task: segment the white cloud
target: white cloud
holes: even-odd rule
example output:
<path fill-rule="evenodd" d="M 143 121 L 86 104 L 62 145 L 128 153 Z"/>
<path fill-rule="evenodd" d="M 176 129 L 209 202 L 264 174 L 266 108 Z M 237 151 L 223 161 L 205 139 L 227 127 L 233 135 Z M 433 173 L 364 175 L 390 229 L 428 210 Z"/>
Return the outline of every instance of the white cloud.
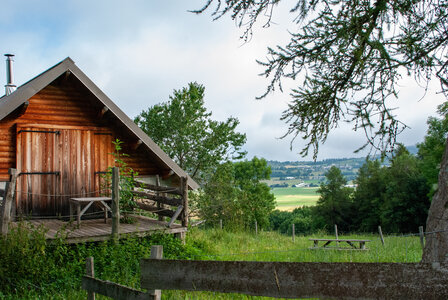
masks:
<path fill-rule="evenodd" d="M 268 159 L 287 160 L 301 159 L 298 154 L 305 143 L 298 136 L 293 151 L 288 150 L 291 137 L 278 140 L 287 131 L 287 125 L 279 120 L 289 101 L 289 88 L 298 83 L 286 82 L 284 93 L 277 92 L 260 101 L 254 98 L 264 93 L 268 80 L 257 75 L 264 70 L 254 60 L 266 57 L 266 47 L 287 42 L 289 37 L 285 26 L 291 18 L 288 14 L 280 13 L 274 17 L 275 24 L 266 29 L 261 29 L 261 24 L 256 27 L 251 41 L 245 45 L 238 38 L 242 33 L 228 17 L 213 23 L 209 14 L 196 16 L 186 10 L 199 8 L 204 4 L 204 0 L 186 1 L 150 1 L 138 0 L 131 3 L 119 1 L 62 1 L 55 5 L 53 0 L 36 2 L 7 0 L 0 13 L 1 35 L 6 44 L 0 48 L 3 53 L 12 52 L 16 54 L 16 83 L 23 83 L 68 56 L 72 57 L 80 68 L 119 106 L 131 117 L 150 106 L 167 99 L 174 89 L 180 89 L 193 80 L 204 84 L 206 89 L 206 105 L 216 119 L 223 120 L 230 116 L 237 117 L 240 121 L 239 131 L 247 133 L 248 141 L 246 146 L 250 156 L 257 155 Z M 429 115 L 435 115 L 436 106 L 443 101 L 441 95 L 435 95 L 433 91 L 438 86 L 431 86 L 431 92 L 421 102 L 417 101 L 423 94 L 422 90 L 417 90 L 412 80 L 405 78 L 402 83 L 397 113 L 402 120 L 412 128 L 401 135 L 399 140 L 407 144 L 414 144 L 421 140 L 426 130 L 426 120 Z M 349 157 L 365 140 L 363 133 L 354 133 L 349 125 L 341 124 L 340 128 L 331 133 L 328 140 L 320 149 L 319 159 L 333 157 Z M 4 68 L 0 68 L 0 78 L 5 78 Z"/>

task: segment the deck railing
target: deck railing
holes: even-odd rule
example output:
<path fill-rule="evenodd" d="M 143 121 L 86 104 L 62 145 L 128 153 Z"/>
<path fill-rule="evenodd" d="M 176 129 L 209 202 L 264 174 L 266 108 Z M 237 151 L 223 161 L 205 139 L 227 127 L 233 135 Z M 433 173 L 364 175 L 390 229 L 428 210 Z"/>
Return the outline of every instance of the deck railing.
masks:
<path fill-rule="evenodd" d="M 166 187 L 158 185 L 154 185 L 137 181 L 137 190 L 132 191 L 135 202 L 140 209 L 159 215 L 159 220 L 163 220 L 163 217 L 167 217 L 172 218 L 168 224 L 169 228 L 178 217 L 184 227 L 188 226 L 188 195 L 187 178 L 181 178 L 181 182 L 180 187 Z"/>

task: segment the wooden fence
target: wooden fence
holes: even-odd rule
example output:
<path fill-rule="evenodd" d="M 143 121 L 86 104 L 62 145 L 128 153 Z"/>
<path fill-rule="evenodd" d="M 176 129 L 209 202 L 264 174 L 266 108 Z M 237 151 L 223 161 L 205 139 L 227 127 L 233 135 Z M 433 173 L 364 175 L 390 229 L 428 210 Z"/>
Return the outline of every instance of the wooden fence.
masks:
<path fill-rule="evenodd" d="M 368 299 L 448 299 L 448 263 L 435 263 L 431 264 L 415 263 L 304 263 L 282 262 L 226 261 L 199 261 L 177 260 L 163 260 L 161 255 L 157 255 L 152 252 L 161 254 L 161 248 L 152 248 L 151 259 L 142 259 L 141 264 L 141 287 L 151 292 L 144 293 L 148 298 L 124 298 L 120 296 L 128 288 L 108 282 L 104 283 L 87 277 L 83 278 L 83 288 L 100 293 L 107 288 L 107 293 L 102 294 L 117 299 L 159 299 L 160 295 L 156 290 L 171 290 L 208 291 L 226 293 L 238 293 L 257 296 L 267 296 L 279 298 L 307 298 Z M 126 297 L 136 291 L 131 290 Z M 113 290 L 117 290 L 116 294 L 111 294 Z"/>

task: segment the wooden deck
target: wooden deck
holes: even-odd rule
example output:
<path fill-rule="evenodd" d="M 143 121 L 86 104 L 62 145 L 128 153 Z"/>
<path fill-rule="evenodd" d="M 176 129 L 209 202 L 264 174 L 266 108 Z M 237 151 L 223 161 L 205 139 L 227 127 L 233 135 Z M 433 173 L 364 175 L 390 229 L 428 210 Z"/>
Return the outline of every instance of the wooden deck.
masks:
<path fill-rule="evenodd" d="M 48 230 L 46 233 L 46 238 L 50 240 L 55 239 L 57 235 L 63 233 L 67 235 L 66 239 L 67 243 L 76 243 L 94 241 L 103 241 L 111 238 L 112 219 L 108 219 L 106 224 L 103 219 L 99 219 L 83 220 L 78 228 L 76 222 L 70 222 L 54 219 L 39 219 L 27 221 L 36 226 L 43 226 Z M 132 235 L 144 236 L 156 233 L 180 234 L 186 232 L 187 228 L 177 224 L 173 224 L 171 228 L 167 227 L 167 222 L 160 221 L 150 218 L 142 216 L 135 216 L 136 222 L 132 224 L 128 224 L 120 223 L 120 227 L 119 232 L 121 237 Z"/>

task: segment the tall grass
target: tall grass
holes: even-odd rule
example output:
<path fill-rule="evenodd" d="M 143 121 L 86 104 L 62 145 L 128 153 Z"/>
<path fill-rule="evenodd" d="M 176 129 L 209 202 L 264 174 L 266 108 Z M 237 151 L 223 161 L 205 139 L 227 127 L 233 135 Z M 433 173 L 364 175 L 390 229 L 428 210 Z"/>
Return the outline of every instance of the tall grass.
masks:
<path fill-rule="evenodd" d="M 419 238 L 414 236 L 386 236 L 384 247 L 378 235 L 370 234 L 352 234 L 343 236 L 339 238 L 358 239 L 367 239 L 371 241 L 367 245 L 368 251 L 340 250 L 322 250 L 308 249 L 314 244 L 308 238 L 335 238 L 323 233 L 307 236 L 296 236 L 294 243 L 290 236 L 282 235 L 276 232 L 261 232 L 257 235 L 245 232 L 234 232 L 217 229 L 209 229 L 199 230 L 195 229 L 188 235 L 188 242 L 197 244 L 207 251 L 208 255 L 195 257 L 195 259 L 205 260 L 248 261 L 274 261 L 297 262 L 364 262 L 368 263 L 375 262 L 419 262 L 422 254 Z M 242 295 L 205 292 L 162 291 L 163 299 L 273 299 L 266 297 L 257 297 Z"/>
<path fill-rule="evenodd" d="M 15 228 L 8 238 L 0 238 L 0 299 L 85 299 L 87 293 L 80 288 L 80 283 L 85 267 L 85 257 L 94 256 L 96 277 L 139 288 L 139 262 L 142 257 L 149 257 L 151 245 L 160 244 L 164 245 L 164 257 L 169 259 L 226 260 L 308 262 L 419 262 L 422 252 L 418 237 L 400 237 L 386 236 L 384 247 L 376 234 L 347 235 L 342 238 L 372 240 L 367 245 L 369 251 L 310 250 L 313 241 L 309 241 L 310 236 L 296 236 L 294 243 L 290 237 L 274 232 L 261 232 L 257 235 L 253 232 L 241 232 L 216 229 L 191 229 L 187 236 L 186 245 L 182 245 L 179 240 L 167 235 L 159 235 L 146 238 L 136 238 L 123 239 L 117 244 L 109 242 L 65 245 L 62 238 L 51 245 L 45 242 L 42 228 L 28 228 L 25 224 Z M 269 299 L 262 297 L 251 297 L 242 295 L 201 292 L 162 291 L 163 299 Z M 323 233 L 312 236 L 318 238 L 334 238 Z M 107 299 L 99 295 L 97 299 Z"/>

